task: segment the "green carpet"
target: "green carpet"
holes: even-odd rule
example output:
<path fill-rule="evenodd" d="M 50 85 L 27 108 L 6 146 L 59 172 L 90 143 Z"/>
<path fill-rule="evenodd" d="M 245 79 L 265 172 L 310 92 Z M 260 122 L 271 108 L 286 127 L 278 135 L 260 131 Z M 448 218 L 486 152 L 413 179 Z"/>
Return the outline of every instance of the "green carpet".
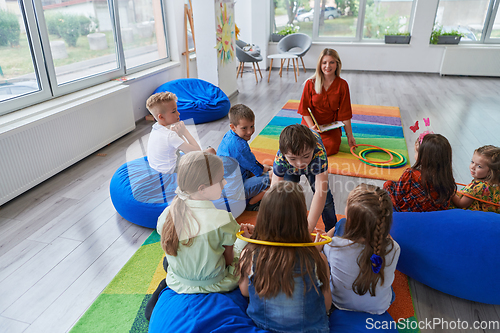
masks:
<path fill-rule="evenodd" d="M 144 309 L 151 295 L 165 275 L 162 264 L 164 253 L 159 242 L 161 237 L 154 230 L 144 243 L 120 271 L 77 323 L 70 332 L 74 333 L 109 332 L 147 332 L 149 323 L 144 316 Z"/>

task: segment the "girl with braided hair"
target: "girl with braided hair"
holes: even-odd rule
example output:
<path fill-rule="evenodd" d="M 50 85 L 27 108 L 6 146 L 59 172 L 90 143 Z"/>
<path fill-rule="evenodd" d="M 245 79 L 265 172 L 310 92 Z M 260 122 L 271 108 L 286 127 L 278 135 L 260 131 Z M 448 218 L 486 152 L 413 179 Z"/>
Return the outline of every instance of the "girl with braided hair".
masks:
<path fill-rule="evenodd" d="M 500 206 L 496 206 L 491 204 L 485 203 L 484 201 L 492 202 L 498 204 L 500 203 L 500 148 L 492 145 L 486 145 L 475 150 L 469 168 L 473 181 L 462 190 L 467 195 L 455 194 L 452 200 L 455 206 L 472 210 L 500 213 Z M 472 197 L 480 199 L 475 201 Z"/>
<path fill-rule="evenodd" d="M 393 211 L 390 197 L 386 191 L 374 185 L 360 184 L 349 194 L 346 210 L 346 219 L 341 219 L 336 225 L 334 232 L 330 231 L 329 236 L 333 235 L 332 242 L 323 248 L 325 254 L 330 265 L 332 298 L 333 305 L 339 309 L 366 312 L 373 314 L 383 314 L 394 300 L 394 293 L 392 289 L 396 267 L 400 253 L 400 248 L 397 242 L 390 237 L 389 232 L 391 228 Z"/>

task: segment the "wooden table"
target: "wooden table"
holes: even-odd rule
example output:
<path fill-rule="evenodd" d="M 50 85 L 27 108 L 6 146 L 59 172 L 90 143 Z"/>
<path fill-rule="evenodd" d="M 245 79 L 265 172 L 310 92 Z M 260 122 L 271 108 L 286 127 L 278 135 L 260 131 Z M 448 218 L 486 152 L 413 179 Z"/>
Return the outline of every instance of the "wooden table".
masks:
<path fill-rule="evenodd" d="M 276 54 L 268 55 L 268 58 L 271 59 L 270 67 L 269 71 L 268 82 L 269 84 L 272 69 L 273 59 L 281 59 L 280 71 L 279 72 L 280 78 L 282 75 L 282 71 L 284 62 L 288 59 L 288 60 L 292 59 L 292 61 L 294 69 L 295 81 L 297 82 L 298 61 L 298 56 L 296 55 L 285 53 L 281 53 L 283 54 Z M 297 61 L 297 68 L 296 70 L 295 61 Z"/>

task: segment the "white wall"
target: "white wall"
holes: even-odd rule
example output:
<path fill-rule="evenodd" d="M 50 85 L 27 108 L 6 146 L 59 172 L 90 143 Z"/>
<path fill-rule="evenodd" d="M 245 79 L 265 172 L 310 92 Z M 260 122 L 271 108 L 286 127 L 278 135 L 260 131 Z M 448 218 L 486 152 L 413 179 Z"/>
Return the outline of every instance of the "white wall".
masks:
<path fill-rule="evenodd" d="M 213 0 L 192 0 L 193 7 L 194 25 L 196 42 L 198 77 L 213 84 L 217 85 L 218 81 L 217 66 L 217 54 L 214 48 L 216 44 L 216 38 L 215 33 L 216 29 L 215 25 L 214 2 Z"/>
<path fill-rule="evenodd" d="M 218 57 L 216 46 L 217 42 L 216 37 L 216 30 L 215 1 L 211 0 L 192 0 L 193 7 L 194 25 L 196 42 L 197 64 L 197 68 L 198 78 L 209 82 L 217 86 L 228 96 L 237 93 L 236 78 L 236 73 L 237 62 L 235 54 L 233 60 L 227 63 L 221 64 Z M 226 1 L 228 8 L 231 6 L 230 1 Z"/>
<path fill-rule="evenodd" d="M 254 0 L 250 1 L 236 1 L 235 8 L 235 20 L 240 30 L 240 39 L 248 43 L 251 43 L 259 46 L 264 60 L 261 65 L 266 63 L 268 52 L 268 45 L 270 30 L 270 0 Z"/>

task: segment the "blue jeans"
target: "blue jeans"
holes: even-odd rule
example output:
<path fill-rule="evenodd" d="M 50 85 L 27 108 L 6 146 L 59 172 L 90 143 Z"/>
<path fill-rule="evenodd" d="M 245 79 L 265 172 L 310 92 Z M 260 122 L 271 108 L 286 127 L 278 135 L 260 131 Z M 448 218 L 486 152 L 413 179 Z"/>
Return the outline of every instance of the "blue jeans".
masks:
<path fill-rule="evenodd" d="M 334 204 L 333 197 L 328 186 L 325 204 L 322 214 L 322 218 L 325 226 L 325 230 L 328 231 L 336 225 L 337 221 Z M 313 193 L 315 193 L 315 185 L 316 175 L 312 174 L 306 174 L 306 177 L 312 189 Z M 284 180 L 289 181 L 296 182 L 296 183 L 300 182 L 300 176 L 296 175 L 291 175 L 285 172 Z"/>
<path fill-rule="evenodd" d="M 346 218 L 342 218 L 336 223 L 335 228 L 334 236 L 341 237 L 344 235 L 345 231 Z M 395 293 L 392 286 L 391 285 L 392 295 L 391 304 L 394 302 L 395 298 Z"/>
<path fill-rule="evenodd" d="M 244 186 L 245 197 L 248 205 L 249 200 L 257 195 L 263 191 L 270 186 L 270 178 L 267 172 L 259 176 L 255 176 L 249 177 L 253 174 L 246 170 L 246 175 L 242 177 L 246 178 L 243 180 Z"/>
<path fill-rule="evenodd" d="M 298 263 L 293 271 L 294 279 L 294 288 L 292 297 L 287 297 L 281 290 L 276 296 L 269 298 L 261 298 L 256 292 L 253 283 L 253 277 L 249 276 L 249 304 L 246 312 L 258 327 L 272 332 L 285 333 L 300 333 L 304 332 L 311 333 L 325 333 L 330 332 L 324 299 L 324 297 L 320 290 L 320 282 L 316 277 L 315 271 L 312 273 L 314 281 L 312 281 L 308 275 L 303 276 Z M 318 292 L 313 288 L 312 283 L 317 287 Z"/>

